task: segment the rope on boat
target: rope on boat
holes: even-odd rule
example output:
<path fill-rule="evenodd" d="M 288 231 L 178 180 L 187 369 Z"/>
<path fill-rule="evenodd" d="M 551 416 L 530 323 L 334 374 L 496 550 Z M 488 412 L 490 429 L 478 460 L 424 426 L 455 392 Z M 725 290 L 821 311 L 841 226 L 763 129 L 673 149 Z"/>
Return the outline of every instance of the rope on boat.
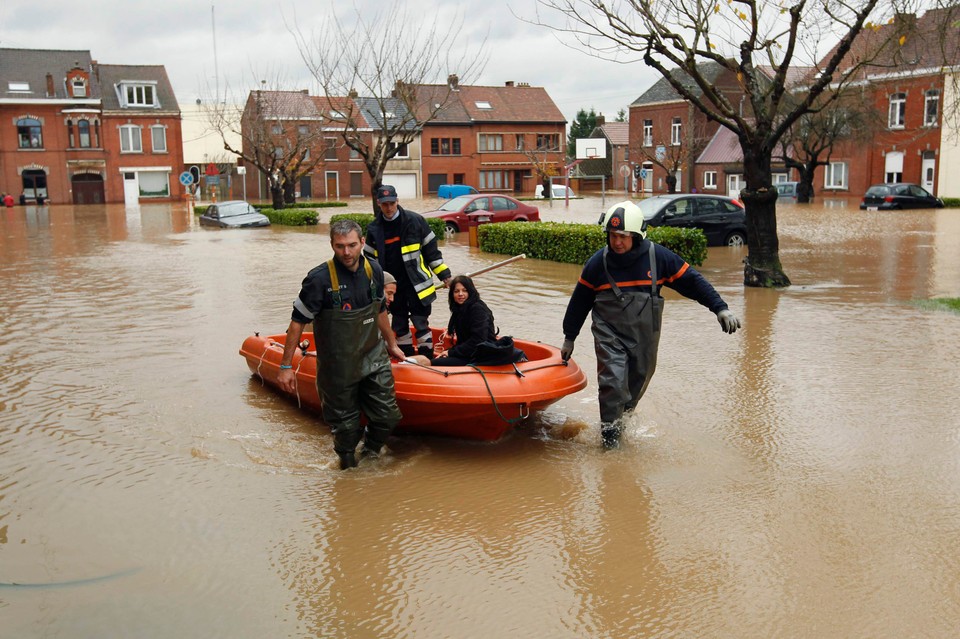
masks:
<path fill-rule="evenodd" d="M 499 417 L 511 426 L 529 417 L 529 407 L 524 403 L 520 403 L 520 411 L 518 417 L 515 419 L 506 418 L 501 411 L 484 373 L 480 368 L 471 364 L 466 365 L 479 373 L 484 383 L 493 405 Z M 493 373 L 504 373 L 504 371 L 487 371 Z M 527 411 L 524 415 L 524 407 L 527 407 Z"/>

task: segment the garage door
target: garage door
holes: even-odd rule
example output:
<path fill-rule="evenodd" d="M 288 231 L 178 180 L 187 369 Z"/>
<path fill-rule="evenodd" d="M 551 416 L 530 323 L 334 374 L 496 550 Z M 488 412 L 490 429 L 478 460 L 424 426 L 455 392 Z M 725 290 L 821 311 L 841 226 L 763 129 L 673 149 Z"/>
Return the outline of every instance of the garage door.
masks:
<path fill-rule="evenodd" d="M 417 178 L 415 174 L 396 174 L 384 173 L 382 181 L 383 184 L 393 185 L 396 188 L 399 198 L 406 198 L 413 199 L 418 197 Z"/>

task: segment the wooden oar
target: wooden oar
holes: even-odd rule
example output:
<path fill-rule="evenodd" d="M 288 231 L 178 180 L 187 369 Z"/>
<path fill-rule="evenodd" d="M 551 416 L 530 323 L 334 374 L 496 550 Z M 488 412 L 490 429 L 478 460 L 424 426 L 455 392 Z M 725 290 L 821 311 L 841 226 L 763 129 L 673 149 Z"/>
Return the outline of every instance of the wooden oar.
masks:
<path fill-rule="evenodd" d="M 465 275 L 472 278 L 476 276 L 490 271 L 506 265 L 518 260 L 525 259 L 526 255 L 524 254 L 520 254 L 518 255 L 478 270 L 472 273 L 466 273 Z M 438 288 L 446 288 L 446 283 L 441 283 Z"/>

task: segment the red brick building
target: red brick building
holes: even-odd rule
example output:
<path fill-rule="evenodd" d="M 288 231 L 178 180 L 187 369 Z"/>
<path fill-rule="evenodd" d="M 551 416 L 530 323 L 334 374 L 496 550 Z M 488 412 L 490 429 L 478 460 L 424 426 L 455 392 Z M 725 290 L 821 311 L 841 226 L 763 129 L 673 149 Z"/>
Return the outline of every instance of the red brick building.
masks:
<path fill-rule="evenodd" d="M 539 182 L 534 169 L 534 161 L 549 168 L 553 175 L 561 175 L 564 164 L 566 141 L 566 120 L 544 89 L 523 83 L 508 82 L 502 87 L 460 85 L 456 76 L 449 76 L 448 85 L 418 85 L 418 91 L 449 95 L 448 104 L 435 119 L 426 124 L 422 133 L 423 194 L 435 194 L 441 184 L 468 184 L 482 191 L 510 192 L 531 195 Z"/>
<path fill-rule="evenodd" d="M 164 201 L 181 198 L 184 191 L 177 178 L 183 163 L 179 107 L 163 66 L 101 65 L 91 59 L 89 51 L 0 49 L 0 123 L 9 123 L 0 127 L 0 189 L 32 202 L 40 198 L 56 203 L 82 203 Z"/>

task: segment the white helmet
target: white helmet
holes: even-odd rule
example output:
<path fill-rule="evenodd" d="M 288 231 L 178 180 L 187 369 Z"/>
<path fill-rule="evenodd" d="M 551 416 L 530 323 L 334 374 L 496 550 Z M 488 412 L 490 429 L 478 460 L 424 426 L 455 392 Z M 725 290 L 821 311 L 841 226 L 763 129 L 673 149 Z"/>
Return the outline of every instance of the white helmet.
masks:
<path fill-rule="evenodd" d="M 601 216 L 600 223 L 607 232 L 613 231 L 618 232 L 629 232 L 637 234 L 642 238 L 646 238 L 647 223 L 640 208 L 631 201 L 623 201 L 613 205 Z"/>

